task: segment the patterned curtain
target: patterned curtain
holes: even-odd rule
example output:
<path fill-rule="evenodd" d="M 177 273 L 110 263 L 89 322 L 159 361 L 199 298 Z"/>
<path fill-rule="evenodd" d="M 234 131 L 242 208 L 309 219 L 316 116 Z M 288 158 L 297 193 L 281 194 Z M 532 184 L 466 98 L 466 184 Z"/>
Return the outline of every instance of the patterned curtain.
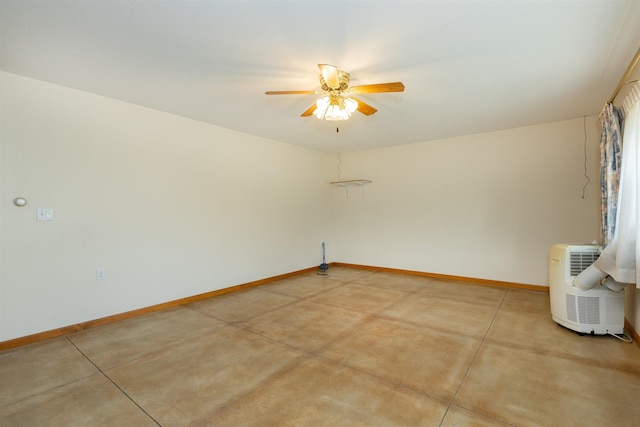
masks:
<path fill-rule="evenodd" d="M 606 241 L 606 246 L 596 261 L 574 279 L 573 284 L 583 290 L 593 288 L 604 278 L 609 275 L 604 284 L 610 289 L 619 291 L 629 284 L 635 284 L 640 289 L 640 263 L 640 172 L 640 108 L 640 84 L 636 84 L 623 103 L 624 117 L 624 135 L 620 134 L 621 113 L 608 104 L 601 114 L 603 132 L 601 141 L 602 157 L 602 173 L 603 233 L 610 233 L 613 237 Z M 622 144 L 621 137 L 625 138 Z"/>
<path fill-rule="evenodd" d="M 604 248 L 610 243 L 615 234 L 619 187 L 622 143 L 622 135 L 621 128 L 623 119 L 621 110 L 611 104 L 607 104 L 600 114 L 600 120 L 602 129 L 600 145 L 601 155 L 601 233 Z"/>

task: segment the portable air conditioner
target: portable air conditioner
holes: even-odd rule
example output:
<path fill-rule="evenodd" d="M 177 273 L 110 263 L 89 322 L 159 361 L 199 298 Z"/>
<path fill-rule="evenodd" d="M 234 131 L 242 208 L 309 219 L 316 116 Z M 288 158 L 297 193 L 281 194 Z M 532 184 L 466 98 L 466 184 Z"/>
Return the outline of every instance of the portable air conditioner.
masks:
<path fill-rule="evenodd" d="M 550 252 L 549 267 L 551 312 L 553 320 L 562 326 L 580 333 L 603 335 L 608 334 L 623 334 L 624 324 L 624 292 L 615 292 L 600 284 L 588 290 L 582 290 L 571 285 L 574 278 L 599 258 L 600 251 L 597 245 L 571 244 L 557 244 L 552 246 Z"/>

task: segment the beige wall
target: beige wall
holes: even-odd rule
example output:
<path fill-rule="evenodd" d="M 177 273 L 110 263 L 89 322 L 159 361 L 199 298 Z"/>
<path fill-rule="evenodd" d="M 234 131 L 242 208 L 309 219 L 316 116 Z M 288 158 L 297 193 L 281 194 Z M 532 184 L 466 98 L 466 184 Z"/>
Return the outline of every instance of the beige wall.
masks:
<path fill-rule="evenodd" d="M 587 118 L 588 169 L 591 181 L 582 200 L 584 135 L 582 119 L 376 150 L 342 154 L 338 173 L 338 157 L 290 146 L 106 98 L 0 72 L 1 167 L 0 248 L 0 341 L 6 340 L 317 265 L 320 260 L 320 240 L 328 241 L 328 260 L 541 285 L 547 285 L 547 254 L 552 243 L 589 241 L 598 238 L 598 128 L 595 118 Z M 346 190 L 326 183 L 339 179 L 371 178 L 363 197 L 360 189 Z M 37 207 L 55 209 L 53 222 L 35 221 Z M 20 209 L 11 203 L 16 196 L 26 197 L 30 204 Z M 106 281 L 95 280 L 95 269 L 105 267 Z"/>
<path fill-rule="evenodd" d="M 342 154 L 341 179 L 365 178 L 373 181 L 366 189 L 364 198 L 353 189 L 348 200 L 343 189 L 334 189 L 333 200 L 337 219 L 336 232 L 340 244 L 335 257 L 343 262 L 381 266 L 461 276 L 547 286 L 547 259 L 550 246 L 555 243 L 589 242 L 599 238 L 599 126 L 593 116 L 586 119 L 588 173 L 591 178 L 583 200 L 585 136 L 582 118 L 561 122 L 375 150 Z"/>
<path fill-rule="evenodd" d="M 1 118 L 1 226 L 0 337 L 1 341 L 318 265 L 321 261 L 320 240 L 331 240 L 329 196 L 333 156 L 244 134 L 106 98 L 4 73 L 0 75 Z M 36 208 L 54 208 L 54 222 L 36 222 Z M 28 205 L 19 209 L 11 201 L 20 195 L 28 200 Z M 96 281 L 96 268 L 105 268 L 106 280 Z"/>

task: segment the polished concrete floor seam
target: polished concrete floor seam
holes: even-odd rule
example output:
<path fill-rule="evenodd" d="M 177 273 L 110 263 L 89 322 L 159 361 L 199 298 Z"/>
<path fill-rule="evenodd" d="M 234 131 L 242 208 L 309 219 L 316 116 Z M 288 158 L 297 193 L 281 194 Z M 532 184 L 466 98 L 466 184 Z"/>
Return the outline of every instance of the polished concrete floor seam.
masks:
<path fill-rule="evenodd" d="M 383 376 L 377 375 L 369 371 L 344 363 L 337 361 L 322 355 L 323 350 L 335 343 L 354 333 L 358 329 L 371 322 L 378 319 L 387 319 L 402 323 L 404 323 L 404 320 L 384 317 L 382 314 L 387 307 L 382 308 L 376 312 L 363 312 L 368 315 L 360 322 L 338 335 L 321 347 L 312 351 L 307 350 L 273 338 L 253 330 L 250 326 L 244 325 L 245 322 L 269 313 L 277 311 L 288 305 L 292 305 L 307 300 L 311 300 L 316 295 L 300 298 L 300 301 L 293 302 L 273 309 L 251 318 L 247 318 L 246 321 L 225 322 L 232 326 L 243 329 L 272 341 L 306 353 L 308 358 L 317 358 L 322 359 L 330 363 L 339 365 L 347 369 L 359 372 L 367 376 L 406 390 L 425 396 L 426 398 L 438 400 L 445 404 L 450 404 L 450 401 L 440 399 L 436 396 L 430 395 L 420 390 L 411 387 Z M 256 389 L 263 388 L 294 367 L 303 361 L 299 361 L 285 369 L 277 375 L 270 376 L 269 379 L 256 386 Z M 252 392 L 248 392 L 244 395 L 238 396 L 226 404 L 224 410 L 238 402 Z M 352 281 L 345 281 L 341 286 L 347 285 L 352 283 L 377 289 L 381 287 L 359 283 Z M 340 305 L 327 303 L 322 301 L 314 301 L 314 304 L 320 304 L 332 307 L 341 308 L 345 308 Z M 395 304 L 409 297 L 418 290 L 410 292 L 400 300 L 393 303 Z M 416 324 L 414 325 L 424 328 L 424 325 Z M 383 288 L 384 289 L 393 290 L 397 291 L 397 289 Z M 455 332 L 445 331 L 444 332 L 455 334 Z"/>
<path fill-rule="evenodd" d="M 280 369 L 273 373 L 263 380 L 257 383 L 251 388 L 243 393 L 233 397 L 227 401 L 224 405 L 214 411 L 210 416 L 215 416 L 232 408 L 238 404 L 249 395 L 260 392 L 260 390 L 264 389 L 293 370 L 305 361 L 316 356 L 306 354 L 284 366 Z"/>
<path fill-rule="evenodd" d="M 384 315 L 384 311 L 400 304 L 413 295 L 418 295 L 428 299 L 428 295 L 420 295 L 420 288 L 409 290 L 378 286 L 354 280 L 349 280 L 336 287 L 328 289 L 307 297 L 300 297 L 298 301 L 293 301 L 282 306 L 277 307 L 241 321 L 224 322 L 246 330 L 278 343 L 307 353 L 308 357 L 323 359 L 330 363 L 338 364 L 347 369 L 353 370 L 391 385 L 425 396 L 426 398 L 438 400 L 447 405 L 447 412 L 454 404 L 455 398 L 486 338 L 492 324 L 508 294 L 506 290 L 495 310 L 490 323 L 476 349 L 472 358 L 465 371 L 464 375 L 451 399 L 443 399 L 407 385 L 384 376 L 377 375 L 364 369 L 345 363 L 340 362 L 322 355 L 324 349 L 352 334 L 366 324 L 378 319 L 386 319 L 402 323 L 407 323 L 424 329 L 428 326 L 405 319 L 400 319 Z M 309 351 L 272 338 L 251 329 L 243 324 L 244 322 L 281 309 L 289 305 L 293 305 L 302 301 L 311 300 L 315 297 L 330 290 L 349 285 L 350 284 L 369 287 L 373 289 L 383 289 L 405 293 L 407 294 L 387 307 L 383 307 L 376 311 L 370 312 L 367 318 L 334 338 L 323 346 L 313 351 Z M 277 376 L 272 376 L 266 381 L 257 385 L 256 389 L 266 387 L 268 383 L 273 382 L 278 377 L 294 368 L 297 363 L 289 367 Z M 428 327 L 445 333 L 462 337 L 469 337 L 457 332 L 430 326 Z M 238 396 L 224 406 L 224 410 L 241 400 L 251 392 Z M 314 303 L 340 308 L 345 308 L 337 303 L 332 304 L 324 301 L 314 301 Z M 263 285 L 262 290 L 270 291 L 267 285 Z M 288 294 L 273 290 L 272 292 L 284 295 Z M 497 421 L 508 424 L 505 420 L 495 419 Z M 489 302 L 480 305 L 493 306 Z M 462 408 L 468 411 L 475 412 L 470 408 Z M 446 419 L 446 412 L 442 420 Z"/>
<path fill-rule="evenodd" d="M 160 426 L 160 423 L 150 414 L 124 390 L 120 386 L 116 381 L 115 381 L 105 372 L 80 349 L 68 336 L 67 338 L 68 342 L 75 347 L 77 351 L 91 363 L 92 363 L 99 372 L 99 375 L 101 375 L 114 385 L 119 391 L 119 392 L 129 400 L 137 407 L 151 420 L 157 425 Z"/>
<path fill-rule="evenodd" d="M 344 362 L 337 361 L 326 356 L 320 355 L 315 356 L 316 357 L 330 363 L 342 366 L 344 368 L 358 372 L 369 377 L 374 378 L 382 382 L 387 383 L 395 387 L 401 388 L 406 390 L 423 396 L 426 398 L 438 401 L 446 405 L 450 403 L 448 399 L 442 399 L 437 396 L 432 395 L 423 391 L 387 377 L 374 373 L 363 368 L 360 368 Z"/>
<path fill-rule="evenodd" d="M 506 298 L 507 292 L 505 292 L 501 301 L 497 308 L 491 321 L 489 326 L 485 332 L 474 354 L 465 371 L 464 375 L 451 399 L 448 403 L 447 412 L 448 412 L 454 403 L 462 385 L 467 377 L 472 366 L 479 353 L 482 346 L 483 346 L 491 327 L 497 316 L 500 309 Z M 446 411 L 444 416 L 440 425 L 443 423 L 446 418 Z M 463 408 L 465 409 L 473 412 L 473 410 L 469 408 Z M 506 422 L 503 420 L 497 419 L 497 421 Z"/>
<path fill-rule="evenodd" d="M 517 342 L 512 342 L 496 341 L 488 339 L 483 342 L 483 345 L 489 345 L 509 349 L 525 351 L 544 357 L 550 357 L 572 361 L 573 362 L 584 367 L 584 369 L 597 368 L 608 370 L 624 372 L 634 375 L 639 375 L 640 382 L 640 370 L 636 368 L 622 366 L 618 363 L 614 363 L 604 358 L 601 360 L 594 359 L 587 356 L 580 356 L 542 348 L 538 348 L 521 344 Z M 589 339 L 594 337 L 584 337 Z"/>
<path fill-rule="evenodd" d="M 229 327 L 233 327 L 244 330 L 273 342 L 289 347 L 289 348 L 303 352 L 310 356 L 317 356 L 318 352 L 324 347 L 314 350 L 309 350 L 275 338 L 263 333 L 257 331 L 246 323 L 249 321 L 264 315 L 275 312 L 288 305 L 293 305 L 302 301 L 310 299 L 308 298 L 301 298 L 300 301 L 296 301 L 274 309 L 267 311 L 255 316 L 239 321 L 228 321 L 222 320 L 206 313 L 201 313 L 224 322 Z M 351 329 L 344 332 L 335 339 L 338 339 L 342 336 L 347 334 L 352 330 L 360 326 L 360 323 Z M 332 307 L 336 307 L 335 306 L 321 302 L 313 302 L 316 304 L 324 305 Z M 189 306 L 185 306 L 185 307 L 195 311 L 199 311 L 197 309 Z M 362 323 L 366 323 L 369 319 L 365 319 Z"/>
<path fill-rule="evenodd" d="M 476 411 L 474 409 L 465 407 L 457 404 L 452 403 L 447 407 L 447 411 L 444 416 L 439 426 L 443 426 L 443 424 L 447 418 L 448 411 L 452 408 L 460 408 L 471 413 L 475 414 L 480 417 L 487 417 L 487 415 Z M 518 427 L 514 424 L 511 424 L 508 420 L 497 418 L 488 417 L 495 421 L 501 423 L 501 425 L 505 426 Z"/>
<path fill-rule="evenodd" d="M 7 407 L 18 404 L 22 402 L 27 401 L 39 395 L 55 392 L 57 390 L 62 389 L 66 387 L 75 383 L 81 382 L 91 377 L 102 375 L 102 373 L 98 371 L 85 377 L 75 379 L 41 391 L 37 393 L 23 396 L 15 400 L 10 400 L 2 404 L 0 404 L 0 408 Z"/>

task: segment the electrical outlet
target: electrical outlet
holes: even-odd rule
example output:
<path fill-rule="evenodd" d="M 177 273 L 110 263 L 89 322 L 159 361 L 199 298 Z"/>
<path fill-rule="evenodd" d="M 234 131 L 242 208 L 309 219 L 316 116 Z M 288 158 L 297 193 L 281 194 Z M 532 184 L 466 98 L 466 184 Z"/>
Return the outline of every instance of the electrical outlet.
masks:
<path fill-rule="evenodd" d="M 105 280 L 105 269 L 103 268 L 100 268 L 96 269 L 96 280 Z"/>

